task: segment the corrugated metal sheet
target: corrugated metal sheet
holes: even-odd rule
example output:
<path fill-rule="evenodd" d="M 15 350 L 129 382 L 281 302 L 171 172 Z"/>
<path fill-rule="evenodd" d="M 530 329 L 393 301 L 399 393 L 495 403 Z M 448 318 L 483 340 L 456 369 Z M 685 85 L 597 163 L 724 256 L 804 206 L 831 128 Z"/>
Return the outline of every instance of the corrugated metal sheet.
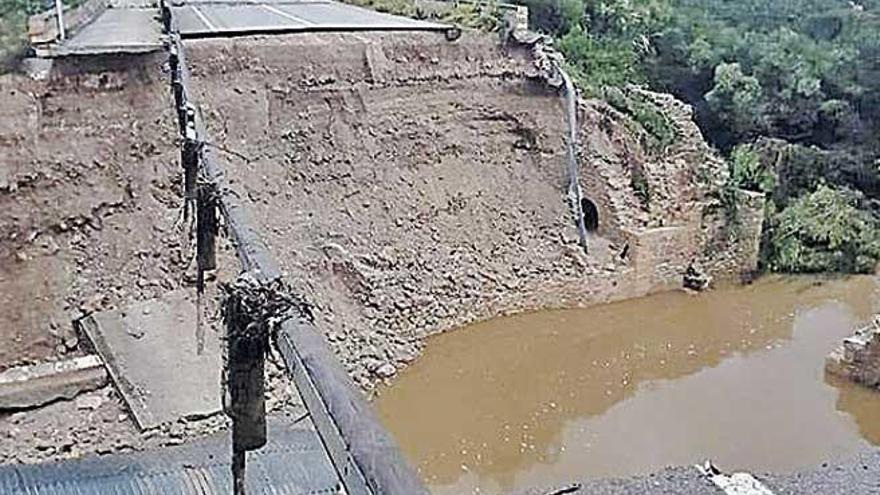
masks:
<path fill-rule="evenodd" d="M 227 438 L 215 438 L 177 447 L 171 447 L 152 452 L 107 456 L 35 465 L 12 465 L 0 466 L 0 494 L 7 495 L 195 495 L 232 494 L 232 486 L 229 460 L 231 449 Z M 314 430 L 273 425 L 270 430 L 270 443 L 262 449 L 248 454 L 248 494 L 285 495 L 339 494 L 338 479 Z"/>

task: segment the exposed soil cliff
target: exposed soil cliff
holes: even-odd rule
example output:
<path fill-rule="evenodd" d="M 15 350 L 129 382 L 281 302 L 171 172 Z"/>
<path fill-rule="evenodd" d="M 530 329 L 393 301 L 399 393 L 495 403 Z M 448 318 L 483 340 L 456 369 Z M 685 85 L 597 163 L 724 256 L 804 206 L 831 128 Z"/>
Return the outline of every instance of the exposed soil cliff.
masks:
<path fill-rule="evenodd" d="M 357 382 L 367 389 L 417 357 L 426 336 L 504 313 L 593 304 L 680 286 L 685 273 L 696 260 L 708 274 L 725 275 L 753 268 L 754 221 L 735 239 L 718 213 L 718 192 L 725 168 L 704 143 L 685 106 L 663 95 L 647 94 L 665 114 L 677 138 L 658 149 L 632 117 L 600 101 L 580 101 L 578 153 L 581 185 L 597 216 L 588 254 L 579 246 L 575 222 L 566 197 L 565 122 L 559 90 L 545 83 L 528 47 L 501 46 L 493 37 L 470 35 L 451 43 L 437 33 L 318 34 L 191 41 L 186 46 L 199 103 L 234 190 L 242 196 L 293 288 L 313 304 L 318 325 Z M 164 69 L 165 53 L 142 57 L 58 62 L 46 83 L 9 75 L 0 80 L 0 289 L 1 367 L 81 352 L 70 322 L 86 313 L 157 296 L 193 283 L 190 242 L 179 227 L 181 176 L 176 124 Z M 62 402 L 32 413 L 0 417 L 0 460 L 30 461 L 173 443 L 224 423 L 168 425 L 160 431 L 140 435 L 126 419 L 116 396 L 109 389 L 92 394 L 104 398 L 95 409 Z M 227 249 L 221 253 L 221 280 L 239 268 Z M 273 368 L 275 401 L 289 401 L 278 369 Z M 56 438 L 61 424 L 76 424 L 64 438 Z"/>
<path fill-rule="evenodd" d="M 719 220 L 708 214 L 718 185 L 699 177 L 722 176 L 724 167 L 702 141 L 686 107 L 674 101 L 664 101 L 679 137 L 668 149 L 650 152 L 624 115 L 603 103 L 591 100 L 580 104 L 580 175 L 584 191 L 598 209 L 599 226 L 587 255 L 578 246 L 575 225 L 565 197 L 565 122 L 560 94 L 540 78 L 529 49 L 501 46 L 491 37 L 467 36 L 452 44 L 438 34 L 325 34 L 187 42 L 196 91 L 216 146 L 224 151 L 231 184 L 247 199 L 289 281 L 315 306 L 317 322 L 357 381 L 367 388 L 416 357 L 426 336 L 499 314 L 550 307 L 586 305 L 678 286 L 691 262 L 702 258 Z M 632 183 L 633 173 L 641 174 L 653 194 L 651 205 L 644 205 Z"/>
<path fill-rule="evenodd" d="M 84 312 L 99 310 L 125 300 L 149 298 L 180 286 L 186 262 L 180 236 L 173 228 L 181 204 L 175 188 L 179 180 L 173 111 L 161 70 L 161 55 L 149 58 L 84 60 L 57 64 L 52 79 L 40 83 L 15 74 L 0 77 L 0 307 L 0 327 L 4 331 L 0 354 L 0 369 L 16 363 L 39 360 L 75 348 L 71 320 Z"/>
<path fill-rule="evenodd" d="M 123 306 L 193 284 L 189 241 L 180 224 L 180 171 L 176 121 L 167 79 L 162 69 L 166 54 L 135 57 L 58 60 L 48 80 L 40 83 L 18 75 L 0 76 L 0 317 L 0 370 L 26 362 L 53 360 L 82 353 L 88 346 L 75 332 L 73 321 L 88 313 Z M 225 419 L 167 425 L 160 430 L 141 434 L 129 419 L 122 402 L 111 385 L 71 401 L 60 401 L 39 409 L 12 413 L 0 412 L 0 462 L 31 462 L 183 442 L 183 438 L 223 426 Z"/>

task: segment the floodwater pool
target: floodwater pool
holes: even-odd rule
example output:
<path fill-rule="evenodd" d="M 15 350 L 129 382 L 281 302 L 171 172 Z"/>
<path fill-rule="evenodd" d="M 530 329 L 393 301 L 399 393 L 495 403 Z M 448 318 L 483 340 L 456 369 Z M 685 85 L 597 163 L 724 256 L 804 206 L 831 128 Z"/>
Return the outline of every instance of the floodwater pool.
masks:
<path fill-rule="evenodd" d="M 849 455 L 880 442 L 880 394 L 824 375 L 824 356 L 879 308 L 880 286 L 873 276 L 826 279 L 805 277 L 765 278 L 747 286 L 726 288 L 699 294 L 674 292 L 584 309 L 540 312 L 496 319 L 435 337 L 428 344 L 425 354 L 381 392 L 375 402 L 382 419 L 435 494 L 495 493 L 584 479 L 648 473 L 670 465 L 686 465 L 710 459 L 725 470 L 786 471 L 813 466 L 832 458 Z"/>

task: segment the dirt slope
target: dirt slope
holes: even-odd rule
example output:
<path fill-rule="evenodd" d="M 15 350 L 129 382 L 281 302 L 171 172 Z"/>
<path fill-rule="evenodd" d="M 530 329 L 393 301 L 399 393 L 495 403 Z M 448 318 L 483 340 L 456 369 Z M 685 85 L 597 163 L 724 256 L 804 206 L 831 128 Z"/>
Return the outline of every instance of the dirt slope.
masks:
<path fill-rule="evenodd" d="M 0 368 L 16 363 L 42 359 L 64 351 L 64 336 L 71 347 L 71 320 L 81 313 L 119 304 L 122 300 L 147 298 L 179 285 L 184 264 L 179 237 L 172 229 L 180 201 L 174 189 L 178 166 L 173 115 L 166 85 L 161 82 L 161 56 L 141 58 L 84 60 L 58 64 L 51 80 L 40 83 L 13 74 L 0 78 L 0 303 L 4 345 L 0 347 Z"/>
<path fill-rule="evenodd" d="M 319 34 L 186 42 L 195 85 L 215 145 L 223 151 L 232 185 L 250 204 L 270 246 L 295 289 L 315 305 L 318 324 L 358 382 L 367 388 L 416 357 L 427 335 L 507 312 L 589 304 L 642 294 L 634 285 L 632 268 L 621 252 L 627 239 L 620 229 L 637 230 L 651 225 L 650 213 L 642 210 L 629 183 L 627 160 L 645 162 L 638 137 L 626 130 L 621 115 L 599 102 L 582 103 L 582 180 L 590 182 L 586 190 L 604 195 L 602 211 L 610 228 L 601 228 L 589 257 L 580 250 L 565 196 L 564 119 L 560 94 L 538 78 L 529 50 L 502 47 L 494 37 L 470 35 L 452 44 L 438 34 L 363 34 Z M 667 191 L 655 208 L 684 212 L 669 218 L 693 218 L 703 199 L 687 173 L 671 173 L 665 178 L 650 177 Z M 689 168 L 688 160 L 651 162 L 659 170 Z M 704 143 L 697 155 L 710 153 Z"/>

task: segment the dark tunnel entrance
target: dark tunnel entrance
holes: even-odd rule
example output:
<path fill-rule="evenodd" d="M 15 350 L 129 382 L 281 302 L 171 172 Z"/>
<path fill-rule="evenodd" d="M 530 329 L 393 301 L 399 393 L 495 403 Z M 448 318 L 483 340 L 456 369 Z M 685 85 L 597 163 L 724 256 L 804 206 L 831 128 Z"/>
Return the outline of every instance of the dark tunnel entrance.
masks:
<path fill-rule="evenodd" d="M 589 232 L 594 232 L 598 229 L 599 221 L 599 214 L 596 205 L 590 200 L 586 198 L 581 198 L 581 206 L 585 229 Z"/>

